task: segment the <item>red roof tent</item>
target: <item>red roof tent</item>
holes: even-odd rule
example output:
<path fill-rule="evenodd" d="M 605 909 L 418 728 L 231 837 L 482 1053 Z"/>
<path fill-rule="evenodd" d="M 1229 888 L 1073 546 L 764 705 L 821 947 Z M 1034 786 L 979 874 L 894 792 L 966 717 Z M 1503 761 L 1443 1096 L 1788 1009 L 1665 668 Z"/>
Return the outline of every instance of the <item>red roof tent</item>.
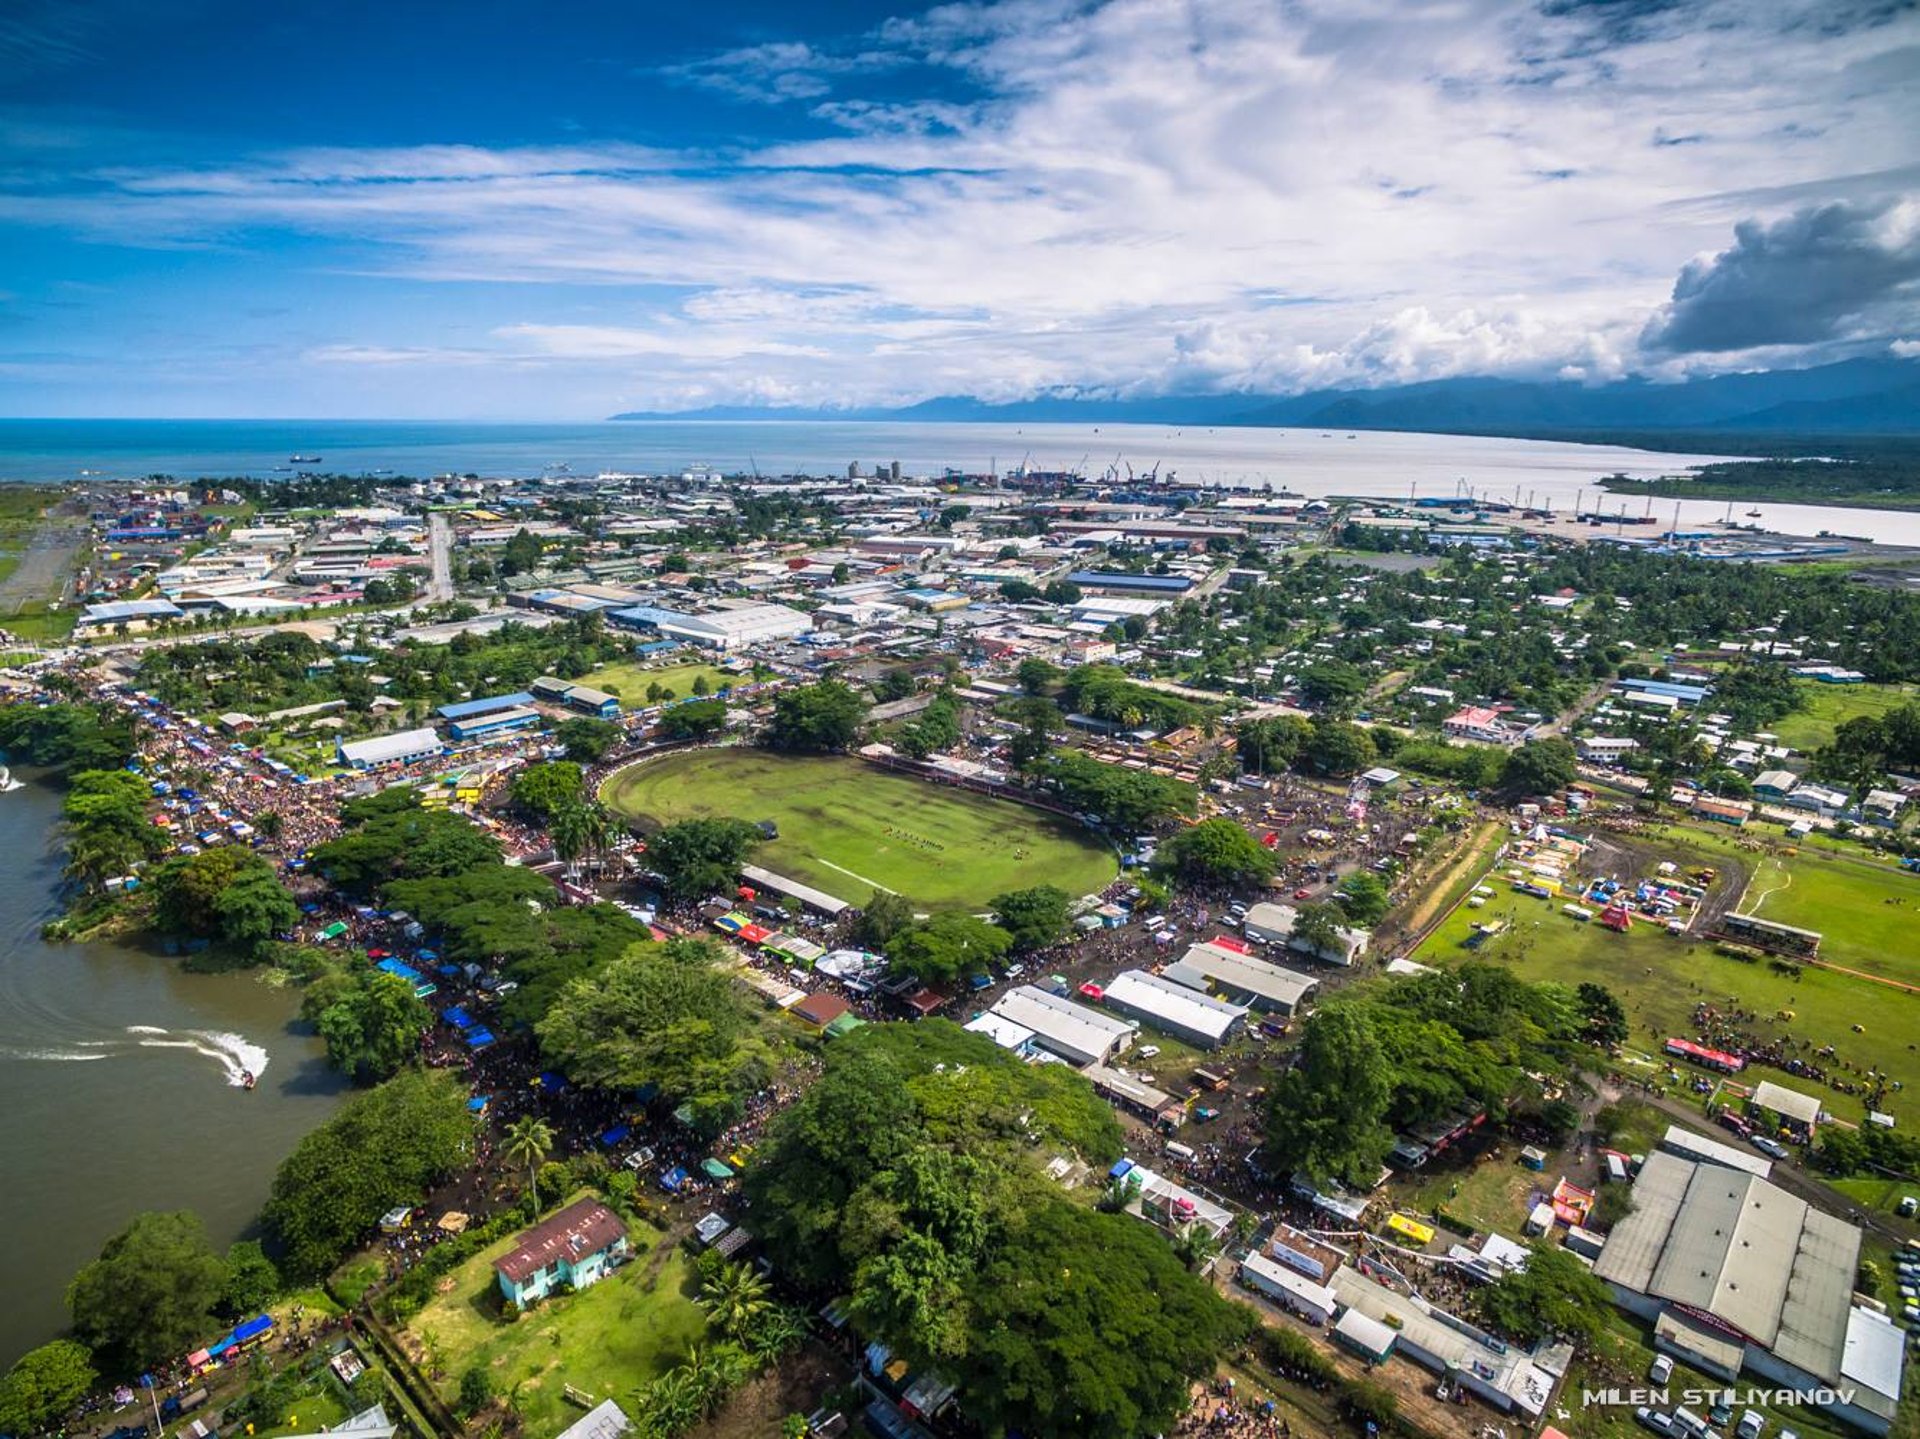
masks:
<path fill-rule="evenodd" d="M 1208 941 L 1212 945 L 1244 955 L 1250 955 L 1252 951 L 1250 946 L 1241 938 L 1225 935 L 1219 935 Z"/>
<path fill-rule="evenodd" d="M 809 996 L 793 1007 L 791 1012 L 802 1020 L 823 1028 L 841 1015 L 849 1011 L 849 1004 L 838 996 L 823 991 Z"/>
<path fill-rule="evenodd" d="M 762 944 L 776 932 L 757 924 L 748 924 L 736 932 L 737 938 L 752 944 Z"/>
<path fill-rule="evenodd" d="M 903 1002 L 922 1016 L 929 1015 L 936 1012 L 948 1002 L 948 997 L 928 988 L 924 988 L 911 995 L 906 997 Z"/>
<path fill-rule="evenodd" d="M 607 1207 L 592 1199 L 582 1199 L 521 1234 L 518 1247 L 494 1263 L 495 1270 L 517 1285 L 547 1265 L 561 1259 L 575 1261 L 610 1247 L 626 1235 L 626 1227 Z"/>

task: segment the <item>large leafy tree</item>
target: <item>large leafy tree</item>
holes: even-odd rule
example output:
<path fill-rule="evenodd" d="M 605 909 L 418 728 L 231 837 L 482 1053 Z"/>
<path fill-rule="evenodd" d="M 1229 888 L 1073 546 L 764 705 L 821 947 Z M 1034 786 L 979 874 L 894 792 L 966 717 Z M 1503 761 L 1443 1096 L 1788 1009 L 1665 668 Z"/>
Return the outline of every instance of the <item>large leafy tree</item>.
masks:
<path fill-rule="evenodd" d="M 828 1050 L 826 1072 L 806 1096 L 777 1119 L 745 1179 L 767 1245 L 798 1284 L 828 1293 L 848 1290 L 861 1323 L 917 1364 L 935 1365 L 961 1383 L 967 1407 L 990 1433 L 1016 1429 L 1036 1435 L 1141 1434 L 1166 1425 L 1184 1404 L 1185 1389 L 1243 1329 L 1244 1319 L 1185 1270 L 1164 1240 L 1131 1218 L 1092 1212 L 1064 1201 L 1038 1168 L 1040 1158 L 1068 1151 L 1103 1166 L 1119 1151 L 1118 1123 L 1081 1077 L 1060 1066 L 1026 1067 L 996 1045 L 944 1021 L 865 1027 Z"/>
<path fill-rule="evenodd" d="M 1256 775 L 1277 774 L 1286 770 L 1299 755 L 1312 731 L 1311 722 L 1296 714 L 1244 721 L 1235 732 L 1236 746 L 1242 769 Z"/>
<path fill-rule="evenodd" d="M 268 861 L 252 851 L 232 846 L 220 846 L 170 860 L 151 877 L 155 922 L 164 932 L 219 940 L 246 954 L 256 954 L 263 945 L 299 922 L 298 908 Z"/>
<path fill-rule="evenodd" d="M 349 1100 L 329 1121 L 305 1137 L 276 1173 L 262 1218 L 284 1249 L 283 1272 L 302 1282 L 325 1274 L 392 1206 L 418 1202 L 428 1188 L 466 1161 L 474 1132 L 464 1090 L 450 1073 L 409 1070 Z"/>
<path fill-rule="evenodd" d="M 1193 786 L 1150 773 L 1100 761 L 1075 751 L 1057 751 L 1033 768 L 1041 784 L 1057 792 L 1072 808 L 1092 814 L 1116 829 L 1132 833 L 1192 811 L 1196 798 Z"/>
<path fill-rule="evenodd" d="M 1385 916 L 1390 906 L 1390 898 L 1387 886 L 1381 878 L 1370 871 L 1362 870 L 1350 875 L 1340 884 L 1337 901 L 1341 909 L 1352 923 L 1363 928 L 1372 928 Z"/>
<path fill-rule="evenodd" d="M 147 782 L 137 775 L 123 769 L 73 772 L 63 804 L 63 818 L 67 828 L 68 874 L 86 883 L 96 885 L 109 878 L 125 873 L 137 863 L 151 857 L 167 847 L 166 835 L 152 824 L 147 813 L 151 797 Z"/>
<path fill-rule="evenodd" d="M 858 735 L 866 716 L 867 704 L 852 688 L 836 680 L 828 680 L 783 691 L 775 699 L 773 719 L 763 739 L 770 748 L 794 751 L 839 751 L 850 747 Z"/>
<path fill-rule="evenodd" d="M 1217 816 L 1180 830 L 1161 846 L 1156 857 L 1157 866 L 1194 884 L 1211 885 L 1259 884 L 1272 876 L 1275 868 L 1275 856 L 1232 819 Z"/>
<path fill-rule="evenodd" d="M 1316 772 L 1333 777 L 1351 776 L 1374 764 L 1377 758 L 1377 749 L 1369 732 L 1360 726 L 1344 721 L 1315 721 L 1301 756 Z"/>
<path fill-rule="evenodd" d="M 631 1090 L 654 1087 L 667 1099 L 691 1102 L 696 1117 L 709 1126 L 724 1122 L 737 1111 L 741 1098 L 764 1078 L 764 1060 L 751 1038 L 751 1019 L 740 991 L 716 965 L 717 951 L 707 940 L 676 940 L 664 945 L 646 945 L 606 966 L 596 977 L 568 984 L 537 1028 L 544 1056 L 577 1082 L 604 1089 Z"/>
<path fill-rule="evenodd" d="M 969 1285 L 985 1316 L 951 1370 L 967 1394 L 969 1411 L 990 1433 L 1016 1429 L 1037 1439 L 1076 1439 L 1080 1436 L 1149 1434 L 1167 1429 L 1186 1407 L 1192 1381 L 1213 1372 L 1221 1354 L 1243 1339 L 1253 1324 L 1249 1312 L 1228 1302 L 1187 1271 L 1162 1237 L 1129 1216 L 1105 1214 L 1053 1199 L 1029 1212 L 1017 1241 L 999 1246 Z"/>
<path fill-rule="evenodd" d="M 725 699 L 717 698 L 697 699 L 670 706 L 661 712 L 657 722 L 658 729 L 669 738 L 688 739 L 717 733 L 725 726 L 727 705 Z"/>
<path fill-rule="evenodd" d="M 611 721 L 582 716 L 563 720 L 555 728 L 555 737 L 565 749 L 567 759 L 577 764 L 586 765 L 597 763 L 619 744 L 622 734 L 621 726 Z"/>
<path fill-rule="evenodd" d="M 891 891 L 876 889 L 854 924 L 852 935 L 860 943 L 880 950 L 898 933 L 913 923 L 914 917 L 912 906 L 905 897 Z"/>
<path fill-rule="evenodd" d="M 453 877 L 501 863 L 500 843 L 466 819 L 445 811 L 422 809 L 417 789 L 397 788 L 343 806 L 341 817 L 346 831 L 312 850 L 311 867 L 341 887 L 359 893 L 368 893 L 391 880 Z"/>
<path fill-rule="evenodd" d="M 84 1398 L 98 1378 L 91 1351 L 85 1345 L 70 1339 L 59 1339 L 29 1351 L 18 1360 L 0 1381 L 0 1432 L 21 1436 L 52 1426 Z"/>
<path fill-rule="evenodd" d="M 763 837 L 755 825 L 737 818 L 694 818 L 667 826 L 652 836 L 647 845 L 647 863 L 665 878 L 669 890 L 675 895 L 688 898 L 732 890 L 737 881 L 742 863 Z"/>
<path fill-rule="evenodd" d="M 549 820 L 558 810 L 581 803 L 584 797 L 583 772 L 579 764 L 568 759 L 529 765 L 513 779 L 510 791 L 512 804 L 537 820 Z"/>
<path fill-rule="evenodd" d="M 1541 795 L 1556 793 L 1574 782 L 1577 776 L 1577 756 L 1571 743 L 1558 737 L 1525 742 L 1508 755 L 1501 777 L 1501 787 L 1512 794 Z"/>
<path fill-rule="evenodd" d="M 1064 939 L 1068 933 L 1072 900 L 1065 891 L 1051 885 L 1042 885 L 998 895 L 991 902 L 994 922 L 1009 934 L 1014 950 L 1024 953 L 1046 948 Z"/>
<path fill-rule="evenodd" d="M 410 980 L 377 970 L 365 970 L 356 975 L 357 982 L 332 1001 L 318 1016 L 317 1027 L 332 1065 L 359 1083 L 372 1083 L 389 1078 L 419 1053 L 420 1037 L 432 1024 L 432 1013 L 417 996 Z"/>
<path fill-rule="evenodd" d="M 1266 1121 L 1265 1155 L 1271 1168 L 1282 1174 L 1300 1171 L 1315 1180 L 1335 1179 L 1370 1187 L 1394 1138 L 1385 1121 L 1392 1095 L 1392 1077 L 1379 1052 L 1373 1030 L 1365 1015 L 1350 1005 L 1328 1005 L 1308 1019 L 1295 1065 L 1273 1088 Z"/>
<path fill-rule="evenodd" d="M 1481 1314 L 1496 1331 L 1526 1343 L 1547 1338 L 1565 1338 L 1585 1347 L 1607 1332 L 1610 1297 L 1606 1286 L 1572 1252 L 1555 1246 L 1533 1245 L 1523 1269 L 1505 1271 L 1500 1278 L 1480 1291 L 1478 1305 Z"/>
<path fill-rule="evenodd" d="M 893 936 L 886 947 L 890 967 L 897 972 L 916 975 L 928 982 L 948 981 L 967 974 L 984 972 L 1006 955 L 1013 941 L 1007 931 L 994 924 L 961 912 L 940 913 L 910 926 Z"/>
<path fill-rule="evenodd" d="M 141 1213 L 106 1243 L 99 1256 L 76 1275 L 66 1295 L 76 1334 L 115 1368 L 124 1371 L 180 1355 L 213 1330 L 213 1311 L 222 1299 L 226 1278 L 225 1265 L 210 1247 L 202 1221 L 187 1211 Z"/>

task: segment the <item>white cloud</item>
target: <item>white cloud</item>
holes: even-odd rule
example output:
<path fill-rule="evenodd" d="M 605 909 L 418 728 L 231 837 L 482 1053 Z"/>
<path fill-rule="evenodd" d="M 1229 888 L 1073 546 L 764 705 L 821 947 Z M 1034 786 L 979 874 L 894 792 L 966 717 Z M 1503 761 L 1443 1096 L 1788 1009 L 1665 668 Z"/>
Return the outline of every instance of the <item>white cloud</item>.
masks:
<path fill-rule="evenodd" d="M 529 288 L 524 321 L 495 328 L 479 353 L 521 365 L 602 365 L 609 392 L 858 404 L 962 391 L 1005 399 L 1052 386 L 1122 394 L 1215 388 L 1284 389 L 1492 372 L 1610 377 L 1642 365 L 1635 338 L 1692 257 L 1726 247 L 1734 226 L 1835 198 L 1882 206 L 1913 185 L 1920 88 L 1893 79 L 1920 39 L 1920 15 L 1901 10 L 1874 24 L 1817 0 L 1707 0 L 1653 7 L 1538 6 L 1514 0 L 1106 0 L 948 5 L 839 44 L 767 43 L 677 68 L 673 79 L 806 108 L 836 133 L 723 155 L 604 145 L 498 150 L 459 146 L 303 151 L 200 169 L 112 170 L 73 194 L 0 190 L 0 218 L 59 223 L 94 238 L 160 244 L 243 243 L 254 229 L 290 230 L 357 247 L 361 267 L 426 280 L 603 286 L 591 313 L 540 314 L 542 291 Z M 963 76 L 966 97 L 921 95 L 899 103 L 858 93 L 864 75 L 912 63 Z M 439 352 L 433 335 L 414 348 L 363 341 L 364 357 Z M 444 346 L 449 363 L 474 363 L 463 342 Z"/>

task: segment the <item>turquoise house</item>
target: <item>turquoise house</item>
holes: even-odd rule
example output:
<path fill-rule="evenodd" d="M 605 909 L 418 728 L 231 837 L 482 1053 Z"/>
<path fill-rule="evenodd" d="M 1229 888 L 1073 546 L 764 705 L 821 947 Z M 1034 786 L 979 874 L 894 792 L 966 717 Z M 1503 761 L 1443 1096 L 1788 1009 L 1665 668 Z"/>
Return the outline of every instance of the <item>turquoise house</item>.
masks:
<path fill-rule="evenodd" d="M 582 1289 L 606 1276 L 631 1251 L 624 1223 L 607 1207 L 591 1199 L 581 1199 L 522 1234 L 516 1248 L 493 1264 L 504 1299 L 522 1309 L 564 1288 Z"/>

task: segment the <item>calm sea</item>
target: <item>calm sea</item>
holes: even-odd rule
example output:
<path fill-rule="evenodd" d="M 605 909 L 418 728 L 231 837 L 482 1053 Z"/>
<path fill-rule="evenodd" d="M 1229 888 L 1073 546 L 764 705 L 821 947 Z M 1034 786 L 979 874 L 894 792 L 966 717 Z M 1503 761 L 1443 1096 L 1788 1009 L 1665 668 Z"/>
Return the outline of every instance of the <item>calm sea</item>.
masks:
<path fill-rule="evenodd" d="M 43 481 L 286 474 L 295 455 L 326 471 L 421 476 L 452 473 L 526 477 L 606 472 L 675 473 L 700 465 L 740 473 L 834 475 L 898 461 L 909 476 L 1034 468 L 1174 474 L 1187 484 L 1267 485 L 1310 495 L 1436 496 L 1464 493 L 1550 505 L 1563 513 L 1596 503 L 1596 481 L 1618 472 L 1641 479 L 1683 473 L 1714 458 L 1542 441 L 1457 436 L 1238 427 L 874 422 L 638 422 L 567 424 L 295 421 L 0 420 L 0 480 Z M 1760 522 L 1778 532 L 1812 536 L 1824 530 L 1920 545 L 1920 515 L 1766 504 Z M 1684 525 L 1699 525 L 1727 517 L 1723 502 L 1684 502 L 1678 516 Z M 1604 508 L 1644 510 L 1647 502 L 1610 495 Z M 1653 501 L 1653 512 L 1672 520 L 1674 501 Z"/>

